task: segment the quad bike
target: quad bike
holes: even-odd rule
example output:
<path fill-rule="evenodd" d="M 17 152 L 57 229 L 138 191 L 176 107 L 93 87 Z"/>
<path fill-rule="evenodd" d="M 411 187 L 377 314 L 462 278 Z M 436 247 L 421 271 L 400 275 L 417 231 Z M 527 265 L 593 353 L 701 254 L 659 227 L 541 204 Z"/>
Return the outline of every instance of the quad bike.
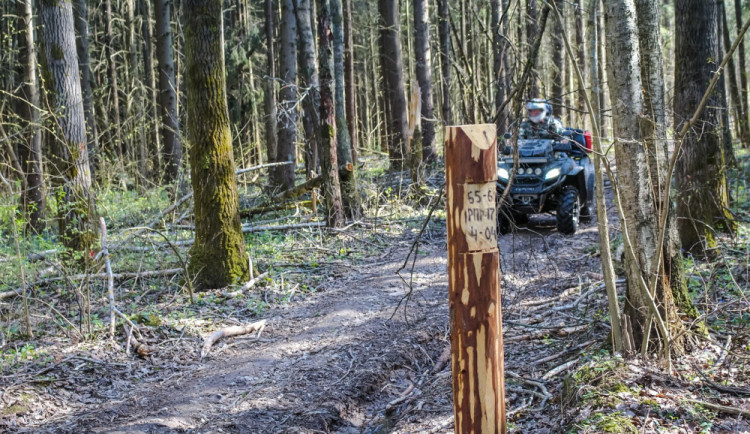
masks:
<path fill-rule="evenodd" d="M 578 129 L 566 128 L 558 140 L 546 139 L 523 139 L 518 141 L 519 164 L 504 203 L 499 204 L 498 221 L 498 233 L 505 234 L 516 224 L 521 224 L 527 221 L 530 214 L 555 212 L 557 231 L 570 236 L 578 230 L 580 219 L 590 219 L 593 213 L 594 195 L 594 174 L 593 165 L 588 155 L 591 150 L 591 134 Z M 513 151 L 511 146 L 505 146 L 498 161 L 497 180 L 497 198 L 501 197 L 507 188 L 514 166 Z M 505 139 L 510 137 L 507 133 Z"/>

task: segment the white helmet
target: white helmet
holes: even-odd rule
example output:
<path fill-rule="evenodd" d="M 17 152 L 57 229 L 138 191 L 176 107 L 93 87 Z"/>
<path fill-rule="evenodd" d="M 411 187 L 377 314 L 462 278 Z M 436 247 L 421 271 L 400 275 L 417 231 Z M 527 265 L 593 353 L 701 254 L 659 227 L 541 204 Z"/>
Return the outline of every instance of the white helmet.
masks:
<path fill-rule="evenodd" d="M 548 108 L 549 104 L 546 100 L 539 98 L 535 98 L 528 102 L 526 108 L 529 113 L 529 120 L 534 123 L 539 123 L 543 122 L 548 114 Z M 540 112 L 533 115 L 531 113 L 532 110 L 540 110 Z"/>

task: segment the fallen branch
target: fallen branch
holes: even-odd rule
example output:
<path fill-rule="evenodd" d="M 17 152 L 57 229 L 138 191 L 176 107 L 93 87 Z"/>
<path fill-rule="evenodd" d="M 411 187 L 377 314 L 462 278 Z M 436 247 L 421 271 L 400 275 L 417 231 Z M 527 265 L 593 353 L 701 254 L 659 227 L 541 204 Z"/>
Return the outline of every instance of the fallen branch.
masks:
<path fill-rule="evenodd" d="M 288 201 L 280 203 L 275 203 L 264 205 L 262 205 L 239 211 L 242 218 L 251 218 L 255 216 L 276 211 L 280 211 L 292 208 L 296 205 L 301 205 L 313 209 L 313 201 L 309 200 L 299 201 L 300 202 L 292 201 Z"/>
<path fill-rule="evenodd" d="M 750 418 L 750 411 L 735 407 L 726 406 L 712 403 L 704 401 L 687 398 L 682 398 L 686 401 L 692 403 L 697 404 L 712 410 L 727 414 L 742 416 L 745 418 Z"/>
<path fill-rule="evenodd" d="M 175 202 L 174 204 L 162 211 L 153 219 L 147 224 L 139 229 L 132 233 L 127 237 L 118 243 L 116 243 L 110 247 L 114 250 L 118 249 L 124 244 L 136 236 L 148 229 L 150 229 L 160 221 L 167 214 L 171 212 L 193 196 L 193 192 L 192 191 Z"/>
<path fill-rule="evenodd" d="M 248 290 L 252 288 L 261 280 L 269 275 L 269 272 L 267 271 L 252 279 L 245 283 L 240 289 L 230 292 L 225 292 L 221 294 L 227 298 L 234 298 L 240 296 L 243 292 Z"/>
<path fill-rule="evenodd" d="M 536 332 L 515 336 L 504 338 L 504 343 L 513 342 L 518 342 L 536 339 L 549 335 L 555 335 L 558 337 L 564 337 L 574 333 L 588 329 L 589 323 L 577 326 L 559 328 L 555 330 L 549 329 L 543 329 Z"/>
<path fill-rule="evenodd" d="M 175 268 L 171 269 L 137 272 L 131 272 L 113 273 L 112 276 L 114 280 L 123 280 L 136 278 L 162 277 L 175 275 L 184 272 L 183 268 Z M 65 277 L 61 276 L 52 277 L 40 280 L 33 283 L 33 286 L 40 286 L 66 279 L 75 280 L 82 280 L 86 278 L 93 279 L 104 279 L 110 276 L 106 273 L 87 274 L 83 273 L 81 274 L 76 274 Z"/>
<path fill-rule="evenodd" d="M 12 291 L 0 292 L 0 300 L 7 298 L 18 296 L 19 296 L 22 294 L 16 290 L 10 290 Z"/>
<path fill-rule="evenodd" d="M 525 307 L 529 307 L 542 305 L 554 302 L 562 299 L 574 293 L 580 287 L 576 286 L 567 289 L 560 294 L 556 296 L 539 300 L 532 300 L 525 302 L 519 303 L 519 306 Z"/>
<path fill-rule="evenodd" d="M 126 348 L 131 348 L 141 357 L 146 357 L 153 351 L 150 347 L 143 343 L 139 342 L 136 338 L 132 336 L 132 330 L 134 329 L 129 329 L 125 323 L 123 323 L 123 327 L 126 332 Z"/>
<path fill-rule="evenodd" d="M 201 350 L 201 361 L 209 353 L 212 346 L 220 339 L 248 334 L 253 332 L 258 331 L 258 336 L 262 332 L 266 325 L 266 320 L 263 320 L 242 326 L 233 326 L 224 328 L 209 335 L 205 340 Z"/>
<path fill-rule="evenodd" d="M 31 262 L 34 262 L 42 260 L 51 255 L 55 254 L 60 250 L 56 249 L 52 249 L 50 250 L 44 250 L 46 251 L 28 253 L 26 256 L 27 260 Z M 9 257 L 0 257 L 0 263 L 4 262 L 8 262 L 14 259 Z"/>
<path fill-rule="evenodd" d="M 539 407 L 542 408 L 547 401 L 552 399 L 554 397 L 549 392 L 544 384 L 540 381 L 526 378 L 512 371 L 505 370 L 505 375 L 511 377 L 525 384 L 538 388 L 541 392 L 544 397 Z"/>
<path fill-rule="evenodd" d="M 267 231 L 279 231 L 295 229 L 322 227 L 326 226 L 325 222 L 309 222 L 304 223 L 281 225 L 245 226 L 241 229 L 243 233 L 251 233 Z M 142 246 L 138 246 L 122 247 L 121 250 L 141 252 L 151 251 L 155 249 L 166 248 L 172 248 L 175 246 L 186 247 L 194 244 L 194 239 L 189 239 L 187 240 L 183 240 L 171 242 L 170 244 L 158 244 L 150 247 Z"/>
<path fill-rule="evenodd" d="M 266 211 L 264 210 L 271 210 L 269 204 L 273 204 L 290 199 L 295 198 L 313 189 L 321 186 L 323 180 L 322 175 L 309 180 L 290 189 L 281 192 L 273 196 L 264 204 L 250 209 L 240 210 L 240 217 L 246 218 Z"/>
<path fill-rule="evenodd" d="M 540 359 L 536 360 L 532 362 L 532 366 L 536 366 L 565 356 L 569 354 L 580 350 L 593 344 L 597 342 L 597 340 L 590 340 L 574 347 L 573 348 L 569 348 L 559 353 Z"/>
<path fill-rule="evenodd" d="M 249 233 L 267 231 L 283 230 L 294 229 L 309 228 L 318 227 L 324 227 L 326 226 L 325 222 L 310 222 L 306 223 L 302 223 L 284 225 L 266 226 L 247 226 L 242 228 L 242 233 Z"/>
<path fill-rule="evenodd" d="M 549 371 L 540 378 L 545 381 L 550 379 L 567 370 L 578 362 L 579 358 L 577 357 L 560 365 L 556 367 Z"/>
<path fill-rule="evenodd" d="M 293 161 L 285 161 L 287 162 L 282 162 L 268 163 L 254 166 L 247 168 L 239 169 L 235 171 L 235 175 L 237 175 L 256 170 L 269 167 L 273 167 L 293 164 Z"/>

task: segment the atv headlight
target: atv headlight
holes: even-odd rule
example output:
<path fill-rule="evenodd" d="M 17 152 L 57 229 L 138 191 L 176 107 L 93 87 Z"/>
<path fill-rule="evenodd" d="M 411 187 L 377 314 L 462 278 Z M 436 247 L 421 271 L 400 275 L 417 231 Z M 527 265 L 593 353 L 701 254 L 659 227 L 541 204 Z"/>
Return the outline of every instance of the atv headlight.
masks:
<path fill-rule="evenodd" d="M 534 174 L 538 176 L 541 176 L 542 172 L 541 168 L 537 168 L 534 170 Z"/>
<path fill-rule="evenodd" d="M 508 179 L 509 177 L 509 173 L 507 169 L 500 167 L 498 167 L 497 171 L 497 175 L 499 179 Z"/>
<path fill-rule="evenodd" d="M 545 180 L 548 180 L 557 178 L 560 174 L 560 168 L 554 168 L 550 170 L 545 174 Z"/>

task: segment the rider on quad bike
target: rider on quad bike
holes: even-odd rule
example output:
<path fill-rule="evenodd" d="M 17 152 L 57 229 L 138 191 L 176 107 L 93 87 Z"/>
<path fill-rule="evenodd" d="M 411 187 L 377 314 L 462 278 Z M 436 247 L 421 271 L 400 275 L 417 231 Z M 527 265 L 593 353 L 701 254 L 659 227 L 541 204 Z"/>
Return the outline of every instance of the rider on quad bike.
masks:
<path fill-rule="evenodd" d="M 551 106 L 546 100 L 539 98 L 535 98 L 528 102 L 526 107 L 528 114 L 528 119 L 520 124 L 519 139 L 560 139 L 564 130 L 562 122 L 558 119 L 552 116 L 552 111 Z"/>
<path fill-rule="evenodd" d="M 588 155 L 591 150 L 591 134 L 575 128 L 566 128 L 558 119 L 551 117 L 551 107 L 547 101 L 533 98 L 527 105 L 529 119 L 522 123 L 517 143 L 507 145 L 502 149 L 497 171 L 497 196 L 505 198 L 498 211 L 498 233 L 506 233 L 516 224 L 524 224 L 532 214 L 555 213 L 558 232 L 568 235 L 573 234 L 578 230 L 580 217 L 588 218 L 592 215 L 594 186 L 593 165 Z M 518 160 L 514 160 L 512 149 L 516 145 Z M 505 133 L 506 140 L 511 138 L 510 133 Z M 516 171 L 511 184 L 511 174 Z"/>

